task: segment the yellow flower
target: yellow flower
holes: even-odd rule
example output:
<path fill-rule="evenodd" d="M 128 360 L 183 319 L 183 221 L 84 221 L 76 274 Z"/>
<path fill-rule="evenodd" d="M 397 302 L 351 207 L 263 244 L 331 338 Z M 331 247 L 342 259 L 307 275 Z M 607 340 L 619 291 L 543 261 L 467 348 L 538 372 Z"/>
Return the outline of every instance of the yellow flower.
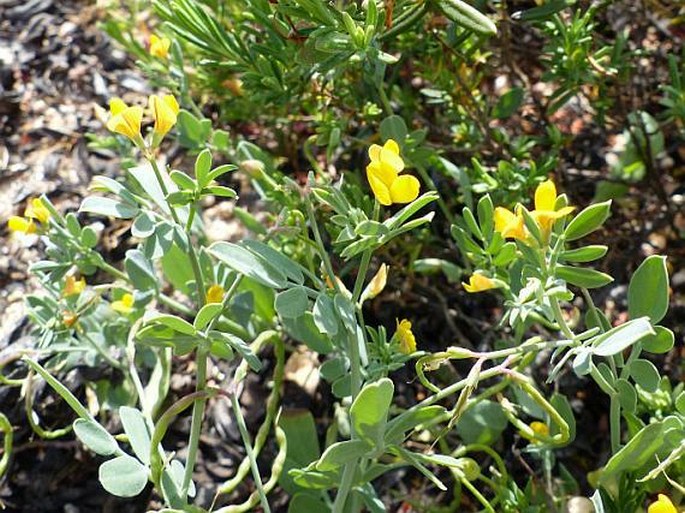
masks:
<path fill-rule="evenodd" d="M 538 436 L 544 437 L 548 437 L 550 432 L 548 425 L 542 422 L 538 421 L 532 421 L 529 426 Z"/>
<path fill-rule="evenodd" d="M 362 301 L 368 299 L 372 299 L 382 292 L 385 287 L 387 282 L 388 270 L 388 266 L 383 262 L 377 272 L 368 284 L 365 289 L 362 295 Z"/>
<path fill-rule="evenodd" d="M 168 133 L 175 124 L 177 120 L 177 115 L 179 111 L 179 106 L 174 96 L 170 95 L 161 96 L 159 95 L 151 95 L 149 99 L 149 105 L 154 121 L 154 133 L 155 141 L 158 142 Z"/>
<path fill-rule="evenodd" d="M 399 342 L 399 348 L 401 352 L 408 355 L 414 353 L 417 347 L 415 337 L 411 329 L 412 324 L 408 319 L 404 319 L 401 321 L 396 321 L 397 323 L 396 335 Z"/>
<path fill-rule="evenodd" d="M 132 294 L 127 293 L 122 296 L 122 298 L 111 303 L 111 308 L 120 313 L 127 314 L 133 310 L 134 298 Z"/>
<path fill-rule="evenodd" d="M 677 510 L 669 498 L 666 495 L 660 494 L 658 496 L 658 500 L 650 505 L 648 509 L 648 513 L 678 513 Z"/>
<path fill-rule="evenodd" d="M 142 138 L 140 134 L 143 114 L 143 109 L 139 106 L 127 106 L 125 102 L 119 98 L 113 98 L 110 102 L 110 112 L 111 116 L 107 124 L 107 128 L 111 131 L 126 136 L 138 146 L 142 145 Z"/>
<path fill-rule="evenodd" d="M 63 296 L 65 297 L 73 295 L 78 295 L 84 291 L 86 286 L 85 278 L 81 277 L 79 281 L 72 275 L 66 277 L 65 285 L 63 289 Z"/>
<path fill-rule="evenodd" d="M 462 282 L 462 285 L 466 291 L 470 293 L 474 293 L 488 290 L 493 289 L 498 287 L 495 281 L 479 273 L 474 273 L 470 278 L 469 283 Z"/>
<path fill-rule="evenodd" d="M 47 223 L 50 217 L 50 212 L 44 205 L 40 198 L 33 198 L 29 203 L 24 213 L 25 217 L 31 219 L 36 219 L 43 224 Z"/>
<path fill-rule="evenodd" d="M 36 233 L 37 229 L 35 224 L 32 219 L 27 219 L 23 217 L 15 216 L 11 216 L 9 219 L 7 224 L 10 231 L 20 233 L 32 234 Z"/>
<path fill-rule="evenodd" d="M 225 292 L 224 288 L 221 285 L 215 284 L 207 289 L 205 301 L 207 304 L 212 303 L 221 303 L 223 299 Z"/>
<path fill-rule="evenodd" d="M 159 37 L 154 34 L 150 36 L 150 44 L 149 51 L 152 56 L 164 59 L 167 58 L 169 50 L 171 43 L 170 39 L 166 37 Z"/>
<path fill-rule="evenodd" d="M 404 170 L 404 163 L 399 154 L 399 146 L 394 140 L 388 139 L 383 147 L 375 144 L 369 148 L 369 156 L 371 160 L 366 169 L 369 183 L 376 198 L 381 204 L 386 206 L 396 203 L 408 203 L 414 200 L 419 195 L 420 184 L 416 177 L 409 175 L 398 176 Z"/>
<path fill-rule="evenodd" d="M 496 207 L 494 214 L 495 230 L 501 234 L 505 238 L 512 238 L 521 240 L 525 240 L 528 236 L 524 223 L 523 215 L 519 211 L 515 214 L 509 210 L 503 207 Z"/>
<path fill-rule="evenodd" d="M 551 180 L 547 180 L 536 188 L 535 195 L 535 210 L 530 213 L 535 220 L 545 235 L 548 235 L 555 221 L 570 214 L 574 209 L 574 207 L 567 206 L 555 211 L 555 205 L 557 198 L 557 193 L 555 185 Z"/>
<path fill-rule="evenodd" d="M 75 313 L 71 311 L 65 311 L 62 315 L 62 320 L 65 327 L 70 328 L 74 326 L 77 322 L 79 317 L 78 314 Z"/>

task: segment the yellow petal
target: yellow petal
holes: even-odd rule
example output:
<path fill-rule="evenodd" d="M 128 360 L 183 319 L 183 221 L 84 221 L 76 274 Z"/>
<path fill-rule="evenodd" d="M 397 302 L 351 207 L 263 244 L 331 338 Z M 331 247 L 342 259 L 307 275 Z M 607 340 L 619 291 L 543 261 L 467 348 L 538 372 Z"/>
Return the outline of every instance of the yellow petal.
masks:
<path fill-rule="evenodd" d="M 222 303 L 225 292 L 224 288 L 218 284 L 214 284 L 207 290 L 206 297 L 206 304 L 213 303 Z"/>
<path fill-rule="evenodd" d="M 397 327 L 396 334 L 398 338 L 400 351 L 405 354 L 411 354 L 415 352 L 417 347 L 415 337 L 411 329 L 412 324 L 408 319 L 404 319 L 401 321 L 397 321 Z"/>
<path fill-rule="evenodd" d="M 392 184 L 390 188 L 390 194 L 393 203 L 408 203 L 416 199 L 419 193 L 420 183 L 416 177 L 409 175 L 401 175 Z"/>
<path fill-rule="evenodd" d="M 372 299 L 382 292 L 385 287 L 387 282 L 388 270 L 388 266 L 383 262 L 377 272 L 368 284 L 365 289 L 362 295 L 363 300 Z"/>
<path fill-rule="evenodd" d="M 109 105 L 110 109 L 110 113 L 113 117 L 117 115 L 124 111 L 128 107 L 124 101 L 121 98 L 115 97 L 110 100 Z"/>
<path fill-rule="evenodd" d="M 391 205 L 392 203 L 390 188 L 380 179 L 378 174 L 369 170 L 370 165 L 367 169 L 367 178 L 374 195 L 380 204 L 387 206 Z"/>
<path fill-rule="evenodd" d="M 153 34 L 150 38 L 150 54 L 156 57 L 161 58 L 167 58 L 171 42 L 169 38 L 163 37 L 161 38 Z"/>
<path fill-rule="evenodd" d="M 36 233 L 36 226 L 32 220 L 17 216 L 11 216 L 8 221 L 8 229 L 12 232 L 24 233 L 31 234 Z"/>
<path fill-rule="evenodd" d="M 470 278 L 469 283 L 462 282 L 462 285 L 467 292 L 471 293 L 475 293 L 492 289 L 499 287 L 493 280 L 479 273 L 474 273 Z"/>
<path fill-rule="evenodd" d="M 135 142 L 140 136 L 140 132 L 143 114 L 143 109 L 138 106 L 134 106 L 130 107 L 127 107 L 122 111 L 111 117 L 107 124 L 107 128 L 111 131 L 125 136 Z"/>
<path fill-rule="evenodd" d="M 542 422 L 538 421 L 534 421 L 530 423 L 530 428 L 538 435 L 545 437 L 549 436 L 550 431 L 548 425 Z"/>
<path fill-rule="evenodd" d="M 372 144 L 369 148 L 368 153 L 369 157 L 373 163 L 380 160 L 380 154 L 382 147 L 376 144 Z"/>
<path fill-rule="evenodd" d="M 66 279 L 62 294 L 65 298 L 72 295 L 78 295 L 85 290 L 86 284 L 86 280 L 82 277 L 78 282 L 73 275 L 69 275 Z"/>
<path fill-rule="evenodd" d="M 26 218 L 36 219 L 44 224 L 47 223 L 50 217 L 50 213 L 39 198 L 33 198 L 29 203 L 26 209 L 24 214 Z"/>
<path fill-rule="evenodd" d="M 133 310 L 134 298 L 132 294 L 127 293 L 122 296 L 122 299 L 112 302 L 111 307 L 117 312 L 125 314 L 129 313 Z"/>
<path fill-rule="evenodd" d="M 149 104 L 155 124 L 154 131 L 157 137 L 162 137 L 167 134 L 177 121 L 178 104 L 173 96 L 167 95 L 163 98 L 157 95 L 152 95 L 149 100 Z"/>
<path fill-rule="evenodd" d="M 516 215 L 514 213 L 503 207 L 497 207 L 494 212 L 494 216 L 495 230 L 500 233 L 502 233 L 510 223 L 516 219 Z"/>
<path fill-rule="evenodd" d="M 399 154 L 399 150 L 396 143 L 392 140 L 388 140 L 381 150 L 379 158 L 381 162 L 392 167 L 397 173 L 401 172 L 405 166 L 404 162 Z"/>
<path fill-rule="evenodd" d="M 669 498 L 666 495 L 660 494 L 658 496 L 658 500 L 650 505 L 648 509 L 648 513 L 678 513 L 675 507 Z"/>
<path fill-rule="evenodd" d="M 546 210 L 553 211 L 557 197 L 556 188 L 554 182 L 550 180 L 546 180 L 536 188 L 535 195 L 535 210 Z"/>

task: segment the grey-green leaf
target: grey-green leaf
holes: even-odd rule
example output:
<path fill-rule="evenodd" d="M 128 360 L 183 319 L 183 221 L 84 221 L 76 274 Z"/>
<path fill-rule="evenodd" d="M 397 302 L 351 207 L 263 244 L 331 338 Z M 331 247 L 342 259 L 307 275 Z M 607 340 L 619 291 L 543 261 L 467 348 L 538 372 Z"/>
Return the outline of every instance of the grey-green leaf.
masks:
<path fill-rule="evenodd" d="M 136 206 L 133 206 L 120 201 L 109 198 L 92 196 L 84 199 L 79 209 L 79 212 L 87 212 L 99 215 L 123 219 L 130 219 L 134 217 L 138 214 L 139 210 Z"/>
<path fill-rule="evenodd" d="M 309 304 L 307 294 L 304 288 L 299 286 L 297 286 L 281 292 L 276 295 L 274 305 L 277 312 L 281 317 L 288 318 L 296 318 L 302 316 L 308 308 Z"/>
<path fill-rule="evenodd" d="M 209 247 L 208 252 L 224 263 L 232 269 L 262 284 L 272 288 L 285 288 L 287 284 L 287 280 L 283 273 L 279 270 L 258 257 L 246 249 L 233 243 L 225 242 L 216 242 Z"/>
<path fill-rule="evenodd" d="M 658 389 L 660 381 L 660 375 L 654 364 L 647 360 L 643 359 L 636 359 L 630 366 L 630 374 L 635 382 L 648 392 L 654 392 Z"/>
<path fill-rule="evenodd" d="M 97 454 L 104 456 L 108 456 L 116 453 L 119 449 L 117 442 L 107 430 L 94 420 L 87 420 L 80 418 L 73 423 L 74 432 L 84 445 Z"/>
<path fill-rule="evenodd" d="M 147 424 L 143 415 L 140 411 L 131 407 L 123 406 L 118 410 L 124 431 L 135 454 L 145 465 L 149 465 L 150 461 L 151 441 L 150 433 Z"/>
<path fill-rule="evenodd" d="M 391 380 L 387 378 L 383 378 L 378 381 L 366 385 L 357 396 L 350 410 L 352 422 L 355 432 L 359 438 L 381 450 L 384 445 L 384 435 L 388 412 L 393 396 L 394 386 Z"/>
<path fill-rule="evenodd" d="M 600 228 L 609 216 L 611 205 L 611 200 L 591 205 L 586 208 L 573 218 L 565 229 L 564 234 L 566 240 L 571 241 L 579 239 Z"/>
<path fill-rule="evenodd" d="M 141 493 L 145 487 L 148 481 L 148 468 L 136 459 L 128 455 L 122 455 L 102 463 L 99 469 L 99 479 L 103 487 L 110 493 L 119 497 L 134 497 Z"/>
<path fill-rule="evenodd" d="M 656 334 L 647 317 L 631 320 L 595 338 L 593 353 L 599 356 L 610 356 L 621 352 L 628 347 L 650 335 Z"/>

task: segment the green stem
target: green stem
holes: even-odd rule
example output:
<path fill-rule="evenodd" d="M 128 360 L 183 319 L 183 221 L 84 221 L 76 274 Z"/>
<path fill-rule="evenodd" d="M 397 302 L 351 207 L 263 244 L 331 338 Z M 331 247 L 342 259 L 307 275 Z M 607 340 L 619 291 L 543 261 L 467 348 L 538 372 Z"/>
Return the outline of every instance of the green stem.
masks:
<path fill-rule="evenodd" d="M 617 393 L 615 393 L 610 395 L 610 434 L 612 454 L 616 454 L 620 450 L 621 442 L 621 405 Z"/>
<path fill-rule="evenodd" d="M 566 321 L 563 316 L 559 303 L 556 297 L 550 297 L 550 305 L 551 305 L 554 317 L 561 331 L 569 340 L 575 340 L 575 335 L 568 325 Z"/>
<path fill-rule="evenodd" d="M 200 307 L 204 305 L 206 294 L 204 281 L 189 229 L 190 222 L 186 228 L 186 235 L 188 247 L 188 254 L 198 293 L 198 298 L 197 302 Z M 161 172 L 155 158 L 150 155 L 146 157 L 150 163 L 161 190 L 165 198 L 173 220 L 179 226 L 183 226 L 174 207 L 168 200 L 168 190 L 161 174 Z M 192 221 L 194 207 L 191 206 L 191 214 L 189 214 L 189 221 Z"/>
<path fill-rule="evenodd" d="M 207 399 L 206 397 L 196 400 L 193 405 L 190 436 L 188 446 L 188 454 L 181 491 L 181 499 L 186 500 L 188 491 L 196 461 L 203 416 Z M 197 364 L 196 385 L 196 392 L 203 392 L 206 386 L 206 376 L 208 356 L 208 350 L 202 347 L 198 347 L 196 360 Z"/>
<path fill-rule="evenodd" d="M 253 476 L 257 489 L 262 507 L 265 513 L 270 513 L 270 508 L 263 485 L 255 455 L 252 446 L 250 438 L 240 406 L 237 395 L 235 393 L 231 395 L 231 402 L 234 414 L 235 414 L 241 436 L 250 464 Z"/>
<path fill-rule="evenodd" d="M 336 292 L 340 292 L 336 277 L 329 257 L 322 239 L 316 219 L 316 218 L 309 196 L 305 195 L 304 200 L 312 231 L 314 235 L 320 257 L 322 261 L 327 275 Z"/>

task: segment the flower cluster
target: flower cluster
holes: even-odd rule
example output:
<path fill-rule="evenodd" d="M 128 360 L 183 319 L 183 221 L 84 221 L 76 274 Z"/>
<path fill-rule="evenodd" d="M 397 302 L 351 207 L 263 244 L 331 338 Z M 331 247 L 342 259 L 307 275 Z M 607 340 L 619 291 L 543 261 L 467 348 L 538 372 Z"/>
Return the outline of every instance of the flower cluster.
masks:
<path fill-rule="evenodd" d="M 111 116 L 107 123 L 107 128 L 111 131 L 127 137 L 137 146 L 142 149 L 147 147 L 141 133 L 141 127 L 145 110 L 137 105 L 129 106 L 119 98 L 113 98 L 110 102 L 110 112 Z M 148 104 L 148 109 L 154 122 L 154 126 L 150 148 L 156 148 L 164 137 L 176 123 L 179 110 L 178 102 L 173 95 L 151 95 Z"/>
<path fill-rule="evenodd" d="M 543 242 L 547 244 L 555 222 L 569 215 L 576 208 L 569 206 L 557 207 L 558 194 L 553 180 L 547 180 L 536 188 L 534 199 L 535 210 L 531 211 L 530 215 L 539 229 Z M 532 237 L 525 224 L 523 206 L 518 204 L 514 212 L 504 207 L 497 207 L 494 211 L 494 229 L 505 239 L 516 239 L 526 244 L 531 244 Z M 484 291 L 499 287 L 497 282 L 487 276 L 477 273 L 470 277 L 469 283 L 462 283 L 465 290 L 471 293 Z"/>

